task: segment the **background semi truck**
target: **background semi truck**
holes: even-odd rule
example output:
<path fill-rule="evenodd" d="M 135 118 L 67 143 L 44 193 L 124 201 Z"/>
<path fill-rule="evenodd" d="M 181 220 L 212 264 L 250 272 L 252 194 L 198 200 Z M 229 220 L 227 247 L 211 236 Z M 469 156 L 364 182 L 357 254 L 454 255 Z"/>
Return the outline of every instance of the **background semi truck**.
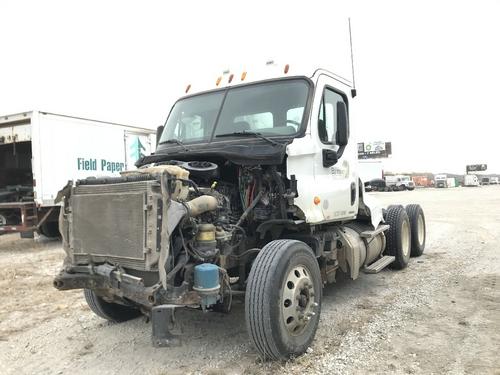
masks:
<path fill-rule="evenodd" d="M 439 174 L 435 176 L 435 187 L 440 188 L 447 188 L 448 186 L 447 175 L 445 174 Z"/>
<path fill-rule="evenodd" d="M 143 156 L 148 155 L 155 146 L 156 136 L 155 130 L 38 111 L 32 111 L 0 117 L 0 234 L 11 232 L 19 232 L 29 237 L 35 230 L 51 237 L 59 235 L 57 223 L 59 208 L 56 204 L 57 192 L 70 181 L 87 177 L 118 176 L 120 171 L 133 168 L 136 160 Z"/>

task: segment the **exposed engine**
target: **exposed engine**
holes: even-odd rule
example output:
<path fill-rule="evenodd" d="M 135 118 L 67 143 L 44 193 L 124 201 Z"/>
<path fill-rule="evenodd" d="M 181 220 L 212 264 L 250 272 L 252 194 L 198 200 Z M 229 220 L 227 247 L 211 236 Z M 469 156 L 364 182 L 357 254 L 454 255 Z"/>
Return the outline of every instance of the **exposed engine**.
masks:
<path fill-rule="evenodd" d="M 248 265 L 271 234 L 266 224 L 286 221 L 293 216 L 294 181 L 287 183 L 276 166 L 240 166 L 226 161 L 218 164 L 210 161 L 178 161 L 174 160 L 122 173 L 120 178 L 95 178 L 77 181 L 71 196 L 71 210 L 63 211 L 61 227 L 66 245 L 73 264 L 98 264 L 103 263 L 114 265 L 121 274 L 133 275 L 146 287 L 162 284 L 164 289 L 152 291 L 150 299 L 155 302 L 177 298 L 192 298 L 186 291 L 195 289 L 201 297 L 199 303 L 203 309 L 222 304 L 232 288 L 244 290 L 244 283 L 249 271 Z M 206 280 L 214 279 L 213 272 L 222 280 L 221 285 Z M 104 214 L 99 221 L 88 219 Z M 128 214 L 127 221 L 116 220 Z M 137 227 L 144 227 L 144 231 L 137 231 Z"/>

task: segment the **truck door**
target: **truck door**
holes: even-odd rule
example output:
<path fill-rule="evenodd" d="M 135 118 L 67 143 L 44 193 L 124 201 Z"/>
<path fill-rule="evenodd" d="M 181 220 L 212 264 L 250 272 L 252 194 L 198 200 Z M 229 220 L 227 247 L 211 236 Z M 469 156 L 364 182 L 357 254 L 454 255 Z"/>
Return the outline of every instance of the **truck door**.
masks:
<path fill-rule="evenodd" d="M 321 186 L 320 204 L 325 220 L 333 220 L 337 221 L 351 219 L 357 215 L 358 204 L 357 150 L 357 146 L 353 139 L 349 139 L 348 144 L 342 147 L 337 144 L 338 134 L 338 124 L 341 120 L 342 112 L 347 113 L 348 119 L 348 102 L 347 95 L 335 88 L 336 80 L 325 75 L 320 75 L 316 86 L 315 103 L 311 117 L 311 132 L 313 140 L 321 151 L 315 155 L 315 166 L 314 170 L 316 186 Z M 338 157 L 337 162 L 333 164 L 332 158 Z M 350 125 L 347 120 L 347 130 Z"/>

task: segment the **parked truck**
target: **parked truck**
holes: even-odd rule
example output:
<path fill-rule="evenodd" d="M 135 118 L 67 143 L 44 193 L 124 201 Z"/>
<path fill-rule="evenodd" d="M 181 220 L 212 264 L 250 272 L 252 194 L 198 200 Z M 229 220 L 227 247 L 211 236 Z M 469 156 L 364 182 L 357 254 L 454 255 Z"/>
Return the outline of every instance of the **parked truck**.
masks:
<path fill-rule="evenodd" d="M 250 340 L 261 357 L 280 360 L 303 354 L 314 338 L 320 320 L 323 285 L 334 281 L 338 272 L 352 279 L 360 278 L 360 272 L 375 273 L 388 266 L 398 270 L 407 267 L 411 256 L 420 256 L 424 250 L 426 237 L 424 212 L 419 205 L 393 205 L 386 209 L 365 193 L 357 168 L 357 146 L 349 118 L 354 108 L 355 91 L 349 81 L 325 70 L 291 73 L 287 64 L 274 74 L 259 77 L 249 72 L 237 72 L 217 77 L 211 90 L 188 85 L 184 96 L 172 107 L 154 155 L 139 159 L 136 171 L 122 172 L 121 177 L 76 180 L 64 196 L 60 219 L 63 244 L 67 257 L 53 284 L 60 290 L 82 288 L 90 308 L 99 316 L 112 321 L 122 321 L 144 314 L 151 318 L 153 346 L 177 345 L 180 340 L 174 310 L 187 307 L 208 311 L 230 312 L 234 298 L 244 298 L 246 324 Z"/>
<path fill-rule="evenodd" d="M 386 184 L 388 188 L 393 190 L 394 191 L 411 190 L 409 191 L 414 190 L 415 186 L 415 184 L 409 175 L 395 175 L 393 176 L 385 176 L 385 178 Z"/>
<path fill-rule="evenodd" d="M 416 187 L 431 187 L 433 182 L 433 180 L 427 176 L 412 176 L 412 179 Z"/>
<path fill-rule="evenodd" d="M 435 176 L 435 187 L 438 188 L 446 188 L 448 187 L 448 183 L 447 176 L 446 174 L 439 174 Z"/>
<path fill-rule="evenodd" d="M 464 186 L 469 187 L 476 187 L 480 185 L 479 182 L 477 175 L 466 174 L 465 176 L 464 174 Z"/>
<path fill-rule="evenodd" d="M 38 111 L 31 111 L 0 117 L 0 234 L 19 231 L 23 235 L 32 235 L 35 230 L 49 237 L 59 236 L 58 223 L 59 206 L 57 204 L 57 193 L 67 181 L 90 177 L 119 176 L 120 172 L 134 167 L 135 161 L 142 156 L 149 154 L 155 145 L 155 130 Z"/>

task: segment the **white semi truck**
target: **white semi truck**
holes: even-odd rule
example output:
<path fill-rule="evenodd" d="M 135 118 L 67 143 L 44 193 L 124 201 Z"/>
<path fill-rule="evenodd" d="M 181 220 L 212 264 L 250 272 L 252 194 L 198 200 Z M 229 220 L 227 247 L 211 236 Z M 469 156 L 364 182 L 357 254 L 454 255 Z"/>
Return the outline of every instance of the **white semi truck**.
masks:
<path fill-rule="evenodd" d="M 59 235 L 58 226 L 59 207 L 56 201 L 58 191 L 69 181 L 90 177 L 119 176 L 121 171 L 133 168 L 136 160 L 145 155 L 149 155 L 155 144 L 156 135 L 155 130 L 38 111 L 0 116 L 0 234 L 19 231 L 23 235 L 31 235 L 35 230 L 51 237 Z"/>
<path fill-rule="evenodd" d="M 409 175 L 396 175 L 394 176 L 385 176 L 385 178 L 386 184 L 388 188 L 393 190 L 394 191 L 410 190 L 410 191 L 415 189 L 415 184 Z"/>
<path fill-rule="evenodd" d="M 446 174 L 437 174 L 439 175 L 435 175 L 435 187 L 438 188 L 447 188 L 448 186 L 448 179 Z"/>
<path fill-rule="evenodd" d="M 139 168 L 111 181 L 105 178 L 78 180 L 64 195 L 60 219 L 66 260 L 53 285 L 60 290 L 82 288 L 90 308 L 99 316 L 112 321 L 123 321 L 144 314 L 151 317 L 154 346 L 176 345 L 180 339 L 174 314 L 177 308 L 191 307 L 207 311 L 229 312 L 234 298 L 244 298 L 246 327 L 255 349 L 265 358 L 280 360 L 303 354 L 314 339 L 320 318 L 323 286 L 334 281 L 338 272 L 356 280 L 363 273 L 377 273 L 387 266 L 397 269 L 406 268 L 411 256 L 419 256 L 424 252 L 426 235 L 424 213 L 419 205 L 393 205 L 386 209 L 365 193 L 358 171 L 355 125 L 348 120 L 355 107 L 355 91 L 348 80 L 323 69 L 292 72 L 288 64 L 262 77 L 243 71 L 214 77 L 212 89 L 187 85 L 186 95 L 178 100 L 171 109 L 155 153 L 138 161 Z"/>

